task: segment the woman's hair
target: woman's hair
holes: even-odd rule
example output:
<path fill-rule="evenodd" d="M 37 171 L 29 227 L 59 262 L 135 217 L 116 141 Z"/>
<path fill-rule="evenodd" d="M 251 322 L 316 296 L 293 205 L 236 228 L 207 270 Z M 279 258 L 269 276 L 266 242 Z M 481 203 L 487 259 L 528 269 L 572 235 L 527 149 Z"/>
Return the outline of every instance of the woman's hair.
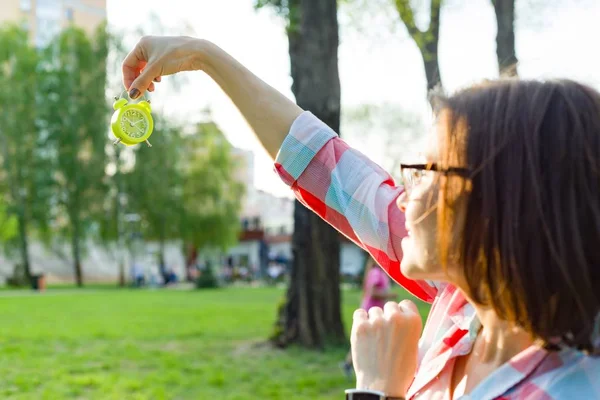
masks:
<path fill-rule="evenodd" d="M 470 297 L 476 302 L 492 307 L 500 317 L 517 324 L 548 344 L 557 344 L 593 352 L 599 338 L 593 338 L 594 322 L 600 311 L 600 94 L 590 87 L 568 80 L 546 81 L 498 80 L 469 88 L 447 98 L 438 99 L 438 104 L 447 122 L 447 130 L 441 141 L 440 166 L 457 166 L 470 168 L 470 180 L 446 174 L 441 177 L 439 209 L 441 256 L 446 264 L 450 258 L 463 267 Z M 452 224 L 458 218 L 455 203 L 461 196 L 467 202 L 464 229 L 455 253 L 451 251 L 458 244 L 452 241 Z"/>

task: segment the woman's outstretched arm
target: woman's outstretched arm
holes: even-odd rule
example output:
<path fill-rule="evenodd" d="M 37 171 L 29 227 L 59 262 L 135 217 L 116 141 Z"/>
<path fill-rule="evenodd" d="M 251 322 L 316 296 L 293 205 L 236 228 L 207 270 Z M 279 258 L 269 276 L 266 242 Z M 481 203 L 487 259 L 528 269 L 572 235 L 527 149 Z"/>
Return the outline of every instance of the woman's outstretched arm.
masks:
<path fill-rule="evenodd" d="M 123 62 L 123 82 L 131 97 L 135 98 L 145 91 L 154 89 L 155 78 L 183 71 L 202 70 L 212 78 L 230 98 L 249 124 L 271 157 L 275 158 L 294 121 L 303 111 L 299 106 L 275 89 L 263 81 L 227 53 L 209 41 L 187 37 L 163 37 L 149 36 L 141 39 Z"/>

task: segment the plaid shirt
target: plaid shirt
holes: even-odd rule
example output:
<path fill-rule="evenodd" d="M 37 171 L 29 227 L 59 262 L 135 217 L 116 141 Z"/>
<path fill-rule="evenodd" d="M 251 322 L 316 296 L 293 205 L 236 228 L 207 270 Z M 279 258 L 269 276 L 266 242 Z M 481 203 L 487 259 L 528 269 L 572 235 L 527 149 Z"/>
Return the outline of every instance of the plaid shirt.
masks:
<path fill-rule="evenodd" d="M 276 171 L 284 182 L 291 187 L 299 201 L 312 210 L 371 255 L 394 280 L 420 299 L 433 303 L 419 346 L 419 366 L 414 380 L 407 395 L 408 399 L 450 399 L 448 390 L 456 357 L 470 352 L 481 325 L 474 309 L 461 292 L 450 284 L 411 280 L 403 276 L 399 267 L 402 256 L 400 241 L 406 234 L 403 214 L 395 204 L 403 189 L 396 186 L 392 177 L 375 163 L 340 139 L 336 133 L 309 112 L 304 112 L 294 122 L 280 150 L 275 163 Z M 514 357 L 481 382 L 471 393 L 460 398 L 471 399 L 600 399 L 600 359 L 587 356 L 574 350 L 551 352 L 532 346 Z"/>

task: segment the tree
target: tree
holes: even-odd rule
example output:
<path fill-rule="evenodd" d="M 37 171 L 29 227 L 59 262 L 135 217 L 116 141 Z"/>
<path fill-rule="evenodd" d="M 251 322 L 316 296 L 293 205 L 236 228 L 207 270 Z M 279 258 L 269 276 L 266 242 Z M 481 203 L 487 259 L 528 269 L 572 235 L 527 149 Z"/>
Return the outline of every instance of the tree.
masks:
<path fill-rule="evenodd" d="M 418 28 L 415 21 L 415 11 L 411 5 L 409 0 L 394 0 L 396 9 L 400 17 L 408 32 L 420 51 L 423 60 L 427 82 L 427 92 L 443 86 L 441 78 L 438 57 L 438 51 L 440 20 L 441 7 L 443 0 L 431 0 L 429 12 L 429 27 L 424 31 Z"/>
<path fill-rule="evenodd" d="M 7 241 L 11 240 L 17 236 L 19 232 L 18 229 L 18 219 L 13 215 L 9 213 L 8 208 L 6 202 L 2 199 L 0 202 L 0 241 Z"/>
<path fill-rule="evenodd" d="M 125 286 L 125 254 L 127 246 L 126 234 L 127 226 L 126 221 L 127 217 L 124 202 L 127 196 L 127 180 L 125 176 L 128 168 L 127 161 L 135 158 L 134 153 L 136 148 L 129 148 L 121 146 L 111 146 L 107 152 L 109 166 L 106 181 L 108 188 L 108 197 L 105 204 L 104 217 L 101 221 L 101 237 L 103 246 L 114 255 L 118 265 L 119 286 Z M 126 44 L 128 40 L 150 34 L 161 35 L 177 32 L 179 34 L 192 34 L 191 30 L 185 21 L 178 21 L 171 27 L 165 26 L 159 15 L 152 13 L 148 18 L 138 22 L 139 26 L 132 26 L 125 30 L 111 31 L 109 38 L 108 64 L 109 68 L 108 88 L 122 88 L 121 73 L 120 68 L 130 46 Z M 167 94 L 169 89 L 176 93 L 186 80 L 185 75 L 174 75 L 160 85 L 163 96 Z M 108 99 L 119 94 L 112 92 L 107 94 Z M 110 137 L 114 140 L 113 135 L 109 133 Z M 129 211 L 136 212 L 135 208 Z"/>
<path fill-rule="evenodd" d="M 0 31 L 0 84 L 3 89 L 0 95 L 0 140 L 2 163 L 2 187 L 7 214 L 15 218 L 19 234 L 6 242 L 10 248 L 19 248 L 21 273 L 27 282 L 32 278 L 29 250 L 29 241 L 33 227 L 47 230 L 47 211 L 50 177 L 48 159 L 40 145 L 40 139 L 38 126 L 39 118 L 37 111 L 37 84 L 36 71 L 38 63 L 38 54 L 28 41 L 28 32 L 16 26 L 5 26 Z"/>
<path fill-rule="evenodd" d="M 183 208 L 180 221 L 180 235 L 184 242 L 196 249 L 207 247 L 212 247 L 223 250 L 236 243 L 240 228 L 239 217 L 244 186 L 233 177 L 237 165 L 231 154 L 232 147 L 214 122 L 204 122 L 196 125 L 195 132 L 183 138 L 183 150 L 181 154 L 182 172 L 184 178 L 182 183 L 183 201 Z"/>
<path fill-rule="evenodd" d="M 154 131 L 151 140 L 154 147 L 136 146 L 135 151 L 135 166 L 130 173 L 124 174 L 126 201 L 119 206 L 129 211 L 138 213 L 141 218 L 141 232 L 146 239 L 159 241 L 158 263 L 165 265 L 164 253 L 167 240 L 180 238 L 179 225 L 183 211 L 183 194 L 182 189 L 183 177 L 180 169 L 183 148 L 181 128 L 171 123 L 159 113 L 153 111 L 154 125 Z"/>
<path fill-rule="evenodd" d="M 156 112 L 154 113 L 155 131 L 152 137 L 153 149 L 138 145 L 135 155 L 135 165 L 132 171 L 126 175 L 127 208 L 140 214 L 142 221 L 142 233 L 147 239 L 159 241 L 159 262 L 164 266 L 164 251 L 167 240 L 181 240 L 198 248 L 209 246 L 223 249 L 236 242 L 239 229 L 239 212 L 241 207 L 242 185 L 233 180 L 234 163 L 231 157 L 231 147 L 217 126 L 211 122 L 197 124 L 192 133 L 184 133 L 181 127 Z"/>
<path fill-rule="evenodd" d="M 284 346 L 295 342 L 307 347 L 323 347 L 328 341 L 345 342 L 345 334 L 340 308 L 340 246 L 338 233 L 315 214 L 296 201 L 294 211 L 294 231 L 292 237 L 293 258 L 290 282 L 285 303 L 280 307 L 274 340 L 277 345 Z M 260 0 L 255 4 L 259 7 L 270 5 L 287 18 L 288 26 L 289 53 L 291 62 L 292 90 L 300 107 L 310 111 L 338 133 L 340 126 L 340 83 L 338 69 L 338 50 L 339 38 L 336 0 Z"/>
<path fill-rule="evenodd" d="M 515 22 L 515 0 L 492 0 L 495 12 L 497 22 L 496 49 L 499 71 L 500 76 L 518 76 L 518 72 L 517 68 L 518 60 L 516 56 L 514 24 Z"/>
<path fill-rule="evenodd" d="M 81 264 L 83 241 L 92 230 L 102 212 L 104 200 L 106 196 L 106 186 L 104 182 L 106 162 L 106 130 L 109 114 L 105 94 L 107 46 L 106 30 L 102 26 L 93 37 L 89 37 L 79 28 L 67 28 L 44 51 L 42 87 L 45 94 L 43 105 L 44 116 L 42 129 L 47 139 L 45 145 L 48 151 L 53 153 L 54 171 L 55 201 L 58 205 L 55 223 L 62 236 L 70 239 L 72 260 L 77 286 L 83 286 L 83 272 Z"/>
<path fill-rule="evenodd" d="M 118 285 L 122 287 L 126 286 L 125 262 L 127 248 L 125 235 L 125 215 L 122 203 L 125 198 L 125 187 L 126 183 L 123 177 L 123 172 L 126 159 L 132 158 L 132 149 L 121 146 L 109 146 L 107 150 L 107 175 L 105 179 L 107 187 L 107 197 L 105 203 L 103 216 L 100 220 L 100 242 L 116 259 L 118 266 Z M 107 57 L 108 70 L 107 83 L 109 88 L 122 88 L 120 66 L 127 53 L 127 49 L 123 42 L 124 32 L 116 31 L 110 31 L 107 37 L 109 47 Z M 112 91 L 106 95 L 111 101 L 120 94 Z M 114 141 L 113 133 L 107 130 L 107 135 Z"/>

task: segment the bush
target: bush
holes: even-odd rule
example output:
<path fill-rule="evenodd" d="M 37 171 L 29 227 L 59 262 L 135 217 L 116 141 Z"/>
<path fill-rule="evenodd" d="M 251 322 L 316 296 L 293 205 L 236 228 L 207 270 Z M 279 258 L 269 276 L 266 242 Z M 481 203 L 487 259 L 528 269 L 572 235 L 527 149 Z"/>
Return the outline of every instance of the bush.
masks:
<path fill-rule="evenodd" d="M 200 275 L 196 281 L 196 288 L 200 289 L 211 288 L 215 288 L 219 287 L 219 283 L 214 273 L 211 263 L 207 262 L 205 268 L 200 271 Z"/>

